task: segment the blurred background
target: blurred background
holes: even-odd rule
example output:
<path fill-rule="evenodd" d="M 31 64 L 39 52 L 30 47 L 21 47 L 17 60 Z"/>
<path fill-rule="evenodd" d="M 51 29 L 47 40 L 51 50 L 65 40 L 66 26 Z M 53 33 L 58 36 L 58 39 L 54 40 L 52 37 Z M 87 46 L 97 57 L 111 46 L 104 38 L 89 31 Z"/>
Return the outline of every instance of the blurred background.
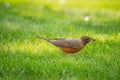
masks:
<path fill-rule="evenodd" d="M 0 0 L 0 80 L 120 80 L 120 23 L 120 0 Z M 36 39 L 36 36 L 40 36 L 47 38 L 66 38 L 70 37 L 74 38 L 78 38 L 85 35 L 95 38 L 96 42 L 88 44 L 83 50 L 75 54 L 71 55 L 66 55 L 58 48 L 47 42 L 42 40 Z"/>

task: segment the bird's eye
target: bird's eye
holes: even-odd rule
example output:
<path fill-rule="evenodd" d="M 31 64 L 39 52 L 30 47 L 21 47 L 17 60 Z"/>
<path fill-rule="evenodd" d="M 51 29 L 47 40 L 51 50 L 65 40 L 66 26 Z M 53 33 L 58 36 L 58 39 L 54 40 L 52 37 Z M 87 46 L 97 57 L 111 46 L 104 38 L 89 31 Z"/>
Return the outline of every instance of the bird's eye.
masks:
<path fill-rule="evenodd" d="M 89 38 L 87 38 L 87 41 L 89 41 Z"/>

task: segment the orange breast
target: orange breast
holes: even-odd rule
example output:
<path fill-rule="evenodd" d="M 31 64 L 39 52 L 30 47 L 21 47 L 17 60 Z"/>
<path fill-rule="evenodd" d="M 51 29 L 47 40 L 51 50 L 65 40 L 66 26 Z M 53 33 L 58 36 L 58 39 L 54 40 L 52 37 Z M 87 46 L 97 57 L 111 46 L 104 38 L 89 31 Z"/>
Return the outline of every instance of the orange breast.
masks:
<path fill-rule="evenodd" d="M 62 47 L 61 49 L 66 53 L 70 53 L 68 54 L 73 53 L 78 52 L 78 51 L 82 49 L 83 48 L 74 48 Z"/>

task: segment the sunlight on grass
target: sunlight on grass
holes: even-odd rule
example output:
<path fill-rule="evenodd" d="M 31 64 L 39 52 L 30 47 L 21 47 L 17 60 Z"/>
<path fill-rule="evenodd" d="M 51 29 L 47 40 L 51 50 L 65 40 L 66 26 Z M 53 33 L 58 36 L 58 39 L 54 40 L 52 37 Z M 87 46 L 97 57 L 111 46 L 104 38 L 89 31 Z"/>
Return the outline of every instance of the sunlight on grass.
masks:
<path fill-rule="evenodd" d="M 56 10 L 59 9 L 57 10 L 65 8 L 73 7 L 73 6 L 77 8 L 77 7 L 89 9 L 95 8 L 93 9 L 97 8 L 95 9 L 100 9 L 103 8 L 101 9 L 109 8 L 119 10 L 120 5 L 119 0 L 115 0 L 110 1 L 106 0 L 104 1 L 96 0 L 92 1 L 86 0 L 82 1 L 84 0 L 73 0 L 75 1 L 69 0 L 70 1 L 66 0 L 55 0 L 57 1 L 53 0 L 16 0 L 18 1 L 11 0 L 7 1 L 9 0 L 1 0 L 4 2 L 10 3 L 9 2 L 13 4 L 27 3 L 28 4 L 35 4 L 37 6 L 43 6 L 50 9 Z M 118 3 L 115 2 L 117 1 Z"/>
<path fill-rule="evenodd" d="M 3 50 L 8 51 L 17 52 L 15 51 L 19 52 L 17 51 L 22 52 L 26 52 L 36 54 L 43 54 L 43 52 L 48 52 L 52 53 L 53 51 L 57 52 L 58 50 L 56 47 L 49 43 L 45 42 L 34 42 L 34 43 L 30 41 L 26 40 L 21 42 L 19 41 L 10 43 L 6 43 L 6 44 L 2 46 Z"/>
<path fill-rule="evenodd" d="M 120 75 L 119 71 L 120 63 L 120 33 L 120 4 L 119 0 L 63 0 L 0 0 L 0 57 L 0 80 L 57 80 L 111 80 L 109 79 L 116 80 L 120 80 Z M 79 38 L 82 36 L 89 36 L 97 40 L 88 44 L 80 51 L 74 54 L 65 55 L 63 51 L 59 48 L 48 42 L 41 39 L 35 37 L 39 35 L 48 38 L 54 39 L 57 38 Z"/>
<path fill-rule="evenodd" d="M 109 40 L 114 41 L 120 41 L 120 35 L 119 34 L 115 36 L 116 35 L 113 36 L 105 34 L 99 34 L 94 36 L 96 37 L 96 38 L 101 41 L 105 41 Z"/>
<path fill-rule="evenodd" d="M 23 52 L 27 52 L 35 54 L 43 54 L 43 52 L 48 52 L 52 54 L 54 53 L 52 52 L 56 52 L 60 51 L 60 49 L 56 47 L 52 44 L 47 42 L 48 41 L 38 41 L 38 40 L 34 42 L 27 40 L 23 40 L 25 41 L 19 41 L 3 44 L 5 45 L 2 45 L 3 50 L 8 51 L 17 52 L 15 51 Z M 95 37 L 96 41 L 100 41 L 104 42 L 109 40 L 110 41 L 120 41 L 120 35 L 119 34 L 115 36 L 110 35 L 112 36 L 109 35 L 109 37 L 107 34 L 101 35 L 103 34 L 97 34 L 99 35 L 94 35 L 94 39 Z"/>

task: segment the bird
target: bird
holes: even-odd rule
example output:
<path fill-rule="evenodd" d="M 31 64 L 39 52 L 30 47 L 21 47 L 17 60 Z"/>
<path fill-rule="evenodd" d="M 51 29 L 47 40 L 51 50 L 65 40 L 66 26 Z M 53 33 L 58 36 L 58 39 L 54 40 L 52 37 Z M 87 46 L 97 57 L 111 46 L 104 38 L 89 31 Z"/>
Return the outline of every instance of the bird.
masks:
<path fill-rule="evenodd" d="M 61 38 L 53 39 L 45 38 L 40 36 L 36 36 L 36 37 L 47 41 L 58 47 L 66 54 L 72 54 L 82 50 L 86 44 L 87 44 L 92 41 L 94 41 L 96 40 L 88 36 L 83 36 L 79 38 Z"/>

